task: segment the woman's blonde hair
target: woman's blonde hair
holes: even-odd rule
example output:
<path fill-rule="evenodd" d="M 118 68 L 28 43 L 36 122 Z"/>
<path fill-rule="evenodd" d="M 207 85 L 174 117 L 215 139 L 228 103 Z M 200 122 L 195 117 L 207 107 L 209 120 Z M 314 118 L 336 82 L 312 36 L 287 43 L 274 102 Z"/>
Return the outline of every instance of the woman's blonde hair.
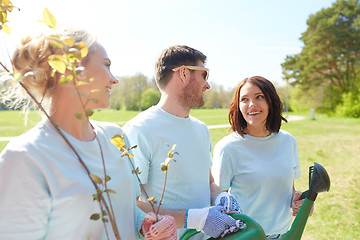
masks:
<path fill-rule="evenodd" d="M 53 91 L 57 84 L 58 80 L 58 74 L 52 74 L 52 69 L 48 62 L 48 56 L 56 54 L 61 54 L 61 49 L 55 46 L 49 41 L 50 35 L 40 34 L 35 36 L 28 36 L 23 38 L 20 44 L 15 51 L 13 55 L 12 62 L 14 73 L 19 74 L 23 79 L 22 83 L 37 99 L 43 106 L 46 110 L 50 105 Z M 36 107 L 29 96 L 19 84 L 5 84 L 6 90 L 2 93 L 2 97 L 1 101 L 7 106 L 13 108 L 20 108 L 26 111 Z M 61 33 L 56 35 L 71 37 L 75 39 L 75 42 L 85 42 L 89 51 L 87 57 L 82 60 L 82 64 L 86 64 L 87 59 L 93 50 L 96 42 L 96 39 L 86 31 L 67 27 L 61 31 Z"/>

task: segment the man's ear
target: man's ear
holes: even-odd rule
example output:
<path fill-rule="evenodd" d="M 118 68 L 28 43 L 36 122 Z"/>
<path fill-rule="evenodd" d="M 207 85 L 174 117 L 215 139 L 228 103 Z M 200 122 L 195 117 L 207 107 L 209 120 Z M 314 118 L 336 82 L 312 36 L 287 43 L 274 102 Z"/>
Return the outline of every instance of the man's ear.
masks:
<path fill-rule="evenodd" d="M 179 73 L 180 78 L 183 83 L 186 83 L 188 80 L 190 76 L 190 72 L 188 71 L 186 67 L 185 68 L 184 66 L 180 68 Z"/>

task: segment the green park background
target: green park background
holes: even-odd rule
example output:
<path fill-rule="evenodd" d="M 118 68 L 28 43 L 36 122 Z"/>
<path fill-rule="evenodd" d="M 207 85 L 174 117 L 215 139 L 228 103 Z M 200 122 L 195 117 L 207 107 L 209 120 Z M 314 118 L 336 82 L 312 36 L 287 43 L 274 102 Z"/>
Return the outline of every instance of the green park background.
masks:
<path fill-rule="evenodd" d="M 316 162 L 322 165 L 328 171 L 331 182 L 330 191 L 318 195 L 313 216 L 309 218 L 302 239 L 309 240 L 347 240 L 360 239 L 360 106 L 360 5 L 359 0 L 337 0 L 331 7 L 322 9 L 315 14 L 309 16 L 307 23 L 307 30 L 301 34 L 300 39 L 304 45 L 299 53 L 287 56 L 281 65 L 285 84 L 281 86 L 276 86 L 284 106 L 285 116 L 304 116 L 302 120 L 293 120 L 282 124 L 282 129 L 288 131 L 297 139 L 302 174 L 301 178 L 294 183 L 297 190 L 306 190 L 308 186 L 308 168 Z M 111 109 L 107 110 L 97 111 L 91 118 L 96 120 L 114 122 L 121 126 L 141 111 L 157 103 L 161 96 L 153 80 L 139 73 L 133 76 L 123 77 L 118 77 L 120 83 L 113 87 Z M 203 109 L 195 109 L 191 111 L 191 115 L 198 118 L 210 126 L 228 124 L 227 116 L 229 104 L 235 89 L 228 89 L 211 82 L 212 90 L 206 92 L 205 99 L 206 104 Z M 41 120 L 41 116 L 35 111 L 30 112 L 26 121 L 23 114 L 17 110 L 8 110 L 7 106 L 0 104 L 0 137 L 12 137 L 20 135 L 32 127 Z M 210 132 L 213 146 L 223 137 L 229 134 L 227 126 L 220 128 L 210 128 Z M 6 147 L 7 141 L 0 141 L 0 151 Z M 310 113 L 312 109 L 316 110 L 314 119 Z"/>
<path fill-rule="evenodd" d="M 306 113 L 291 113 L 291 115 L 302 115 L 304 119 L 291 121 L 282 124 L 282 128 L 294 135 L 297 140 L 302 173 L 302 177 L 295 182 L 296 189 L 303 190 L 308 189 L 308 168 L 316 162 L 322 165 L 328 172 L 331 182 L 330 191 L 319 194 L 315 202 L 314 214 L 309 219 L 302 238 L 306 240 L 339 239 L 359 239 L 360 233 L 360 163 L 359 159 L 360 147 L 360 118 L 330 117 L 324 114 L 315 114 L 315 119 L 311 119 L 310 112 Z M 36 112 L 30 112 L 27 122 L 27 126 L 24 125 L 24 115 L 17 111 L 0 111 L 0 137 L 9 137 L 21 134 L 41 120 L 41 116 Z M 228 109 L 193 109 L 190 114 L 203 121 L 209 126 L 223 124 L 228 124 L 227 117 Z M 95 120 L 114 122 L 122 126 L 140 111 L 102 110 L 97 112 L 91 117 Z M 210 128 L 210 132 L 213 146 L 223 137 L 228 134 L 228 127 L 222 128 Z M 4 148 L 7 142 L 0 142 L 0 150 Z"/>

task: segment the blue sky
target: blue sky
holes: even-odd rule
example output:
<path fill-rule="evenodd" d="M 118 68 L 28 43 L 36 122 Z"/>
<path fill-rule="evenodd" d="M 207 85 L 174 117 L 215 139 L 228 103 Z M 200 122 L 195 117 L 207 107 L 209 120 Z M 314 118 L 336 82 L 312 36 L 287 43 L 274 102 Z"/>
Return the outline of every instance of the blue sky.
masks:
<path fill-rule="evenodd" d="M 57 18 L 58 24 L 70 25 L 87 29 L 97 36 L 98 40 L 105 48 L 112 61 L 112 73 L 117 76 L 131 76 L 139 72 L 150 78 L 154 76 L 154 64 L 161 51 L 169 46 L 177 44 L 185 44 L 202 51 L 208 58 L 206 66 L 210 68 L 210 74 L 209 81 L 218 85 L 223 85 L 226 89 L 235 87 L 239 81 L 246 77 L 257 75 L 265 77 L 277 84 L 283 84 L 281 65 L 286 55 L 299 53 L 303 44 L 299 39 L 307 27 L 306 22 L 310 14 L 314 14 L 324 8 L 330 7 L 336 0 L 185 0 L 181 1 L 163 0 L 104 0 L 100 1 L 90 0 L 12 0 L 13 4 L 20 7 L 21 11 L 14 11 L 9 18 L 12 31 L 11 36 L 0 33 L 0 58 L 3 62 L 6 57 L 6 48 L 11 56 L 21 37 L 26 34 L 42 31 L 46 28 L 36 20 L 42 19 L 42 12 L 45 7 Z"/>

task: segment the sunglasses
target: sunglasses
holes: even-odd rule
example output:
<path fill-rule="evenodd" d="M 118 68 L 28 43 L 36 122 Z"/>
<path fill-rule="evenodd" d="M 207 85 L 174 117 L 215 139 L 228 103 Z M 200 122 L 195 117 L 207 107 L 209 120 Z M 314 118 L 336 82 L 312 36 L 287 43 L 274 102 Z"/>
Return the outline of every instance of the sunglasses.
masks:
<path fill-rule="evenodd" d="M 206 72 L 205 81 L 207 81 L 209 76 L 209 69 L 204 67 L 198 66 L 183 66 L 185 65 L 178 67 L 172 69 L 172 71 L 176 72 L 176 71 L 180 70 L 181 67 L 184 67 L 190 70 L 197 70 L 204 71 Z"/>

